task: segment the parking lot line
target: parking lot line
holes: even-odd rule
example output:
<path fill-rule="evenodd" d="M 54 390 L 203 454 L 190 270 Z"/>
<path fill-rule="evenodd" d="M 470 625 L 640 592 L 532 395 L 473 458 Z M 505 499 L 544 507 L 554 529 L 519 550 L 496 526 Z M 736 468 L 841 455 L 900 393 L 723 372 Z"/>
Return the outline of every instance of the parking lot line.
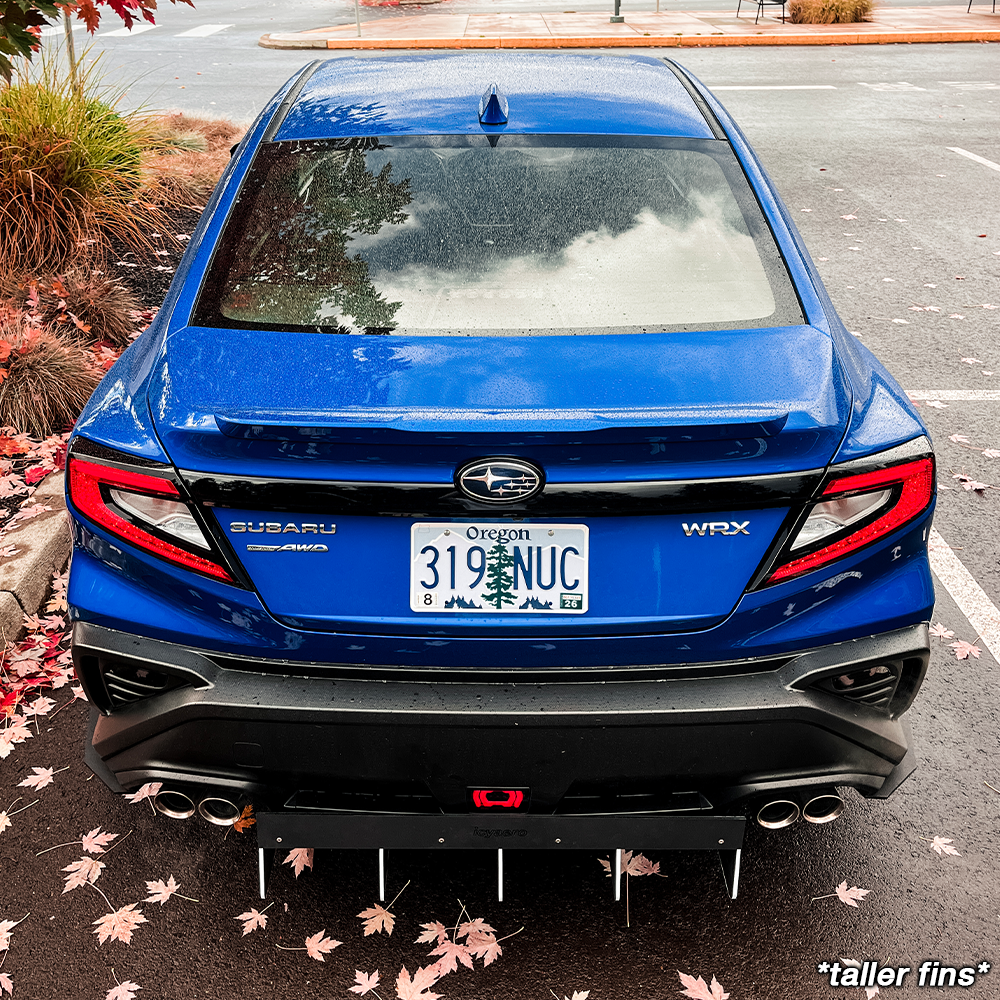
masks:
<path fill-rule="evenodd" d="M 947 149 L 997 171 L 1000 171 L 1000 164 L 958 147 L 947 147 Z"/>
<path fill-rule="evenodd" d="M 996 660 L 1000 663 L 1000 610 L 992 602 L 948 544 L 936 529 L 932 528 L 929 537 L 930 562 L 934 574 L 951 596 L 976 633 L 979 639 L 989 650 Z"/>
<path fill-rule="evenodd" d="M 942 389 L 940 390 L 907 390 L 907 395 L 911 400 L 918 401 L 940 400 L 945 401 L 1000 401 L 1000 390 L 962 390 Z"/>
<path fill-rule="evenodd" d="M 716 85 L 710 87 L 714 91 L 754 91 L 777 90 L 827 90 L 838 89 L 833 85 Z"/>
<path fill-rule="evenodd" d="M 179 38 L 192 37 L 206 37 L 230 27 L 235 26 L 232 24 L 204 24 L 180 33 L 175 36 Z"/>

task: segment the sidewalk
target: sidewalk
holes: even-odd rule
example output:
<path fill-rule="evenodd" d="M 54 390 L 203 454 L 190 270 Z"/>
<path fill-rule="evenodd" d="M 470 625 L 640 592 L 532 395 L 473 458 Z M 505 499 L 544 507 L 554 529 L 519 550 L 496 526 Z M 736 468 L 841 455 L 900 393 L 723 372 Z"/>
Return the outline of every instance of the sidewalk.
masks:
<path fill-rule="evenodd" d="M 974 4 L 971 14 L 960 4 L 938 7 L 876 9 L 870 22 L 852 24 L 802 25 L 781 22 L 779 8 L 771 6 L 755 25 L 756 3 L 750 2 L 737 18 L 735 0 L 731 10 L 718 12 L 625 12 L 625 23 L 609 24 L 609 13 L 416 14 L 362 22 L 360 38 L 354 24 L 295 32 L 271 32 L 258 40 L 261 47 L 285 49 L 433 49 L 520 48 L 524 49 L 757 45 L 820 45 L 1000 41 L 1000 12 L 992 13 L 989 4 Z"/>

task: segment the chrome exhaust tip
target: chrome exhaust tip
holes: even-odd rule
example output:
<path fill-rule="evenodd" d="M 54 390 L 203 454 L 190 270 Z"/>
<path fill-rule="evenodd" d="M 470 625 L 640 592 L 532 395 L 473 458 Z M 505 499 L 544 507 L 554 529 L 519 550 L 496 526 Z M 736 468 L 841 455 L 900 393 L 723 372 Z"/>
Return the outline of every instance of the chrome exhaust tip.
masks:
<path fill-rule="evenodd" d="M 227 798 L 216 796 L 207 796 L 199 801 L 197 809 L 199 815 L 209 823 L 217 826 L 226 827 L 232 826 L 240 818 L 242 811 L 240 805 Z"/>
<path fill-rule="evenodd" d="M 165 789 L 156 794 L 153 800 L 154 808 L 162 814 L 170 818 L 184 820 L 191 818 L 195 811 L 195 803 L 186 793 L 177 790 Z"/>
<path fill-rule="evenodd" d="M 797 802 L 787 799 L 779 799 L 766 803 L 757 814 L 757 821 L 762 827 L 773 830 L 787 827 L 795 823 L 800 818 L 800 808 Z"/>
<path fill-rule="evenodd" d="M 835 820 L 843 813 L 845 806 L 844 799 L 832 788 L 826 788 L 803 794 L 804 803 L 801 808 L 802 817 L 807 822 L 814 824 L 825 824 Z"/>

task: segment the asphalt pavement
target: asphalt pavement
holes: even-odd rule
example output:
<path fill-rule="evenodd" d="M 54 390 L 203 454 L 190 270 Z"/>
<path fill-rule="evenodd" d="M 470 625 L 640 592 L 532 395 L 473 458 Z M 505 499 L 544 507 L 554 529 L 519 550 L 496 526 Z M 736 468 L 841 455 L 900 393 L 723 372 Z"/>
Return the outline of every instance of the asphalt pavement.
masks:
<path fill-rule="evenodd" d="M 935 522 L 936 620 L 981 652 L 959 661 L 947 638 L 935 641 L 928 679 L 910 715 L 919 769 L 887 803 L 850 796 L 844 816 L 828 826 L 748 831 L 738 900 L 727 899 L 713 854 L 650 853 L 667 878 L 630 878 L 628 903 L 615 904 L 597 858 L 505 852 L 505 900 L 496 902 L 494 855 L 392 853 L 388 863 L 388 899 L 409 882 L 397 903 L 395 935 L 363 935 L 356 913 L 375 902 L 376 852 L 321 852 L 297 880 L 281 865 L 269 888 L 271 924 L 244 936 L 234 917 L 258 906 L 253 833 L 229 836 L 196 821 L 179 823 L 151 815 L 145 802 L 129 807 L 91 780 L 79 756 L 86 710 L 73 705 L 2 766 L 0 809 L 30 764 L 71 767 L 0 840 L 0 865 L 32 876 L 0 884 L 0 921 L 32 916 L 14 936 L 3 972 L 15 971 L 16 998 L 98 997 L 127 976 L 144 987 L 139 998 L 346 996 L 357 971 L 381 970 L 387 998 L 400 969 L 433 962 L 414 941 L 426 921 L 454 922 L 462 904 L 506 935 L 503 956 L 488 968 L 457 969 L 435 989 L 447 998 L 535 1000 L 590 990 L 590 1000 L 658 1000 L 679 994 L 679 974 L 717 978 L 734 1000 L 864 997 L 862 989 L 834 989 L 818 965 L 847 959 L 915 970 L 885 996 L 923 997 L 916 970 L 925 962 L 977 970 L 963 996 L 1000 996 L 999 786 L 1000 592 L 996 536 L 1000 480 L 1000 441 L 1000 149 L 996 128 L 1000 99 L 995 45 L 699 49 L 678 56 L 727 104 L 757 150 L 800 227 L 842 317 L 917 399 L 939 452 L 941 490 Z M 260 19 L 237 34 L 175 37 L 197 20 L 192 12 L 166 7 L 159 14 L 173 35 L 97 38 L 106 66 L 133 82 L 127 99 L 248 118 L 310 54 L 257 49 Z M 98 825 L 123 834 L 134 829 L 98 883 L 118 906 L 142 897 L 142 881 L 176 875 L 184 893 L 201 901 L 143 905 L 151 925 L 137 928 L 133 945 L 96 943 L 88 925 L 105 911 L 92 888 L 61 893 L 62 856 L 33 854 Z M 344 943 L 319 962 L 274 946 L 297 947 L 319 929 Z M 333 21 L 316 16 L 344 6 L 304 2 L 294 15 L 304 29 Z M 851 907 L 835 896 L 840 883 L 868 891 Z M 967 569 L 981 594 L 963 585 L 955 563 Z M 946 838 L 957 855 L 933 851 L 934 837 Z M 990 488 L 963 489 L 963 474 Z"/>

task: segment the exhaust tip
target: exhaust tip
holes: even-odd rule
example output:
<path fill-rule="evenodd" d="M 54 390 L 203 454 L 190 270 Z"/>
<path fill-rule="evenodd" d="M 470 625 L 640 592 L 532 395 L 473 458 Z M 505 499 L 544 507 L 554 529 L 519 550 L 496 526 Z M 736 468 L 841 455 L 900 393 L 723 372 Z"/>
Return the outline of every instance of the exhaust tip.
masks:
<path fill-rule="evenodd" d="M 198 813 L 205 820 L 211 824 L 224 827 L 232 826 L 240 818 L 241 810 L 237 804 L 226 798 L 212 796 L 203 798 L 198 804 Z"/>
<path fill-rule="evenodd" d="M 814 795 L 805 802 L 801 810 L 804 821 L 815 824 L 822 824 L 831 822 L 839 817 L 843 813 L 845 805 L 844 801 L 832 788 Z"/>
<path fill-rule="evenodd" d="M 158 812 L 170 818 L 182 820 L 188 819 L 194 815 L 195 805 L 192 799 L 184 793 L 176 790 L 161 790 L 153 799 L 154 806 Z"/>
<path fill-rule="evenodd" d="M 757 815 L 757 823 L 767 829 L 782 829 L 795 823 L 800 818 L 800 809 L 797 803 L 788 799 L 780 799 L 766 803 L 759 811 Z"/>

